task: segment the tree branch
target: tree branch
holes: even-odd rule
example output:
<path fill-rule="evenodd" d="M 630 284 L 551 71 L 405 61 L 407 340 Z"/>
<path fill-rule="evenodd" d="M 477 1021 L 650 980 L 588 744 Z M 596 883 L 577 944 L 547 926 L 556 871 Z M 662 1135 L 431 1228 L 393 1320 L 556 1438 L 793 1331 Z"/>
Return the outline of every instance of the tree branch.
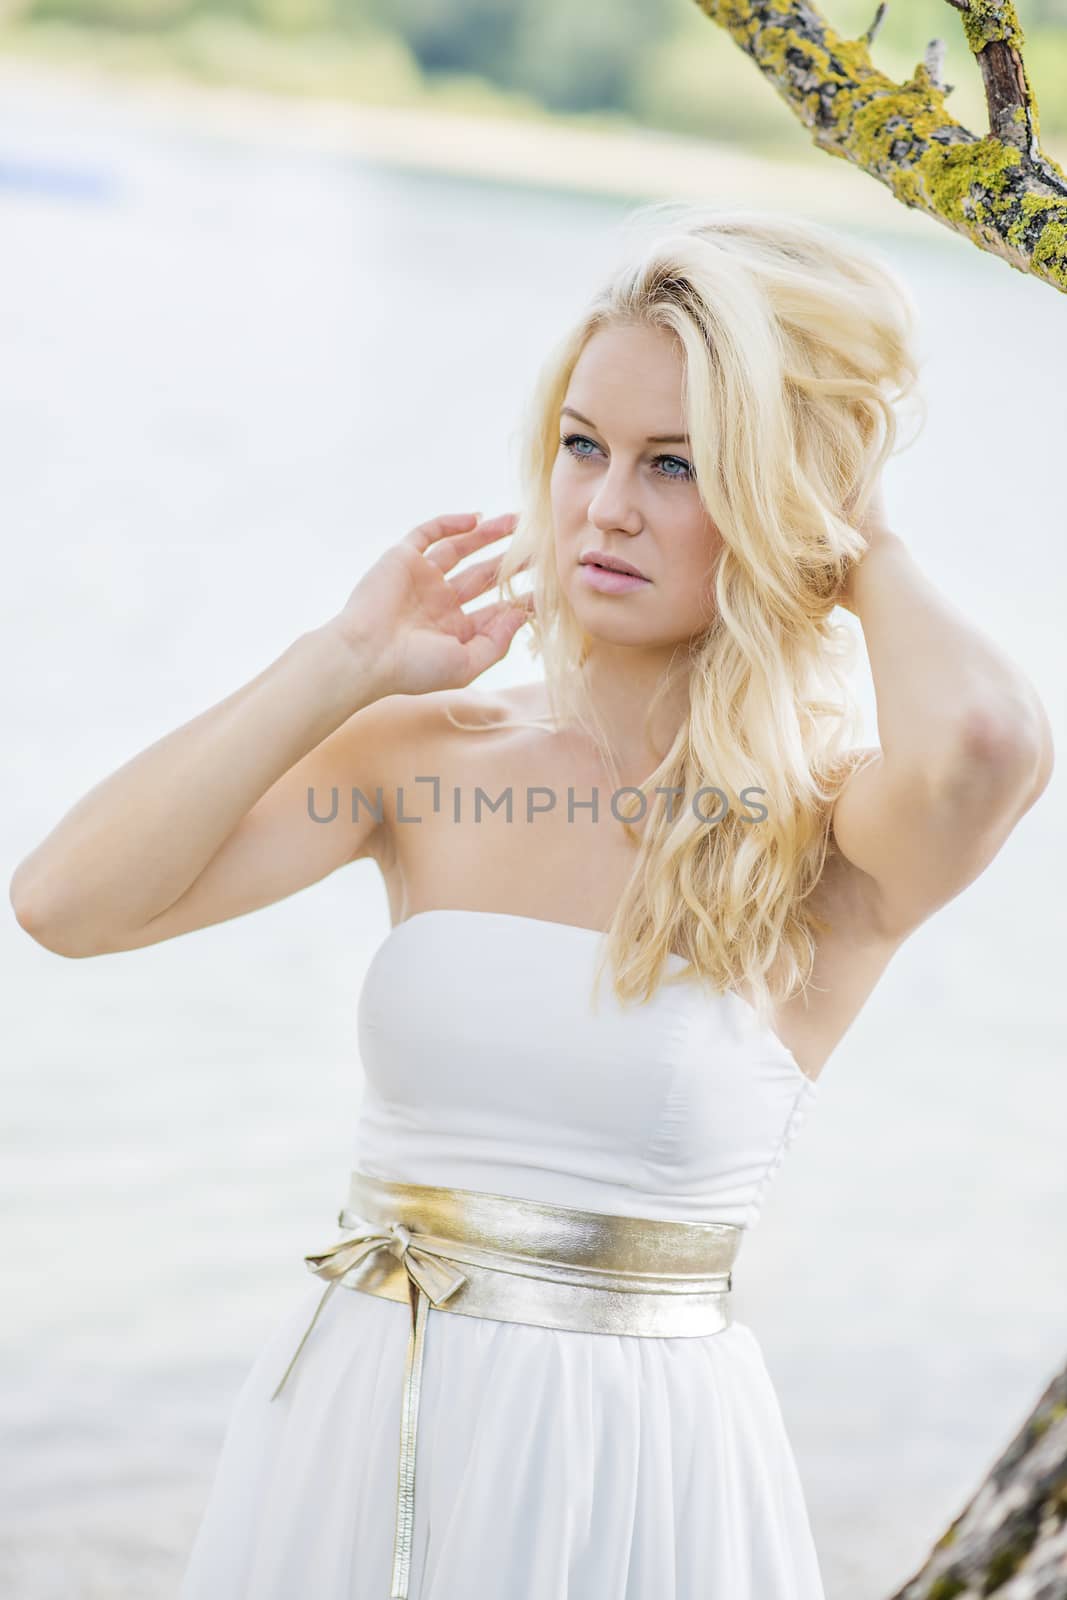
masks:
<path fill-rule="evenodd" d="M 856 40 L 841 39 L 808 0 L 695 0 L 703 12 L 726 31 L 753 61 L 811 133 L 816 146 L 854 163 L 887 186 L 901 202 L 928 215 L 1019 269 L 1067 293 L 1067 175 L 1038 145 L 1038 112 L 1021 58 L 1023 38 L 1012 0 L 948 0 L 960 11 L 965 34 L 982 73 L 990 116 L 990 132 L 980 137 L 949 116 L 944 104 L 951 87 L 941 84 L 941 63 L 934 40 L 909 80 L 898 84 L 873 66 L 869 46 L 885 13 L 882 3 L 867 34 Z"/>

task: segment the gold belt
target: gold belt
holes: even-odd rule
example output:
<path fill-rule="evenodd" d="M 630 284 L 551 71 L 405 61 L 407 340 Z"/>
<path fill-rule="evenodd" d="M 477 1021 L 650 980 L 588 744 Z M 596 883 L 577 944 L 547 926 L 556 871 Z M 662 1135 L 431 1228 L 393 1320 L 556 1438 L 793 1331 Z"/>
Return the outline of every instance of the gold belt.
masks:
<path fill-rule="evenodd" d="M 391 1600 L 407 1600 L 413 1527 L 417 1422 L 428 1307 L 465 1315 L 562 1330 L 664 1337 L 711 1335 L 728 1327 L 731 1272 L 744 1232 L 731 1224 L 645 1219 L 584 1211 L 490 1193 L 389 1181 L 356 1171 L 351 1174 L 348 1204 L 339 1214 L 338 1223 L 352 1234 L 304 1260 L 311 1272 L 329 1283 L 271 1399 L 279 1395 L 325 1304 L 338 1284 L 411 1306 L 412 1317 L 402 1395 L 400 1449 Z"/>

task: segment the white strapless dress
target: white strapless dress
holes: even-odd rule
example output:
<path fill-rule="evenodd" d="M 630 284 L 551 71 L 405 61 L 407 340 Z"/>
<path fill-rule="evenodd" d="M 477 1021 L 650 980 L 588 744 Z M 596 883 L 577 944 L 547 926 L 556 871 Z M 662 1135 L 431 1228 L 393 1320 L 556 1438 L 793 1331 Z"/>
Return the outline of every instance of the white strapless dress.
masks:
<path fill-rule="evenodd" d="M 372 957 L 359 998 L 358 1037 L 366 1084 L 355 1133 L 353 1167 L 389 1180 L 472 1189 L 627 1216 L 754 1225 L 768 1185 L 813 1103 L 817 1087 L 740 995 L 713 996 L 694 980 L 661 988 L 647 1005 L 623 1008 L 605 975 L 596 1015 L 589 1004 L 600 939 L 597 931 L 510 914 L 438 909 L 417 914 L 394 928 Z M 419 1421 L 410 1600 L 824 1600 L 802 1483 L 756 1335 L 740 1321 L 709 1337 L 620 1336 L 549 1329 L 429 1311 Z M 181 1587 L 180 1600 L 389 1600 L 404 1368 L 411 1318 L 409 1306 L 344 1288 L 331 1296 L 278 1401 L 269 1400 L 324 1290 L 321 1280 L 307 1276 L 244 1382 L 231 1415 L 207 1504 Z M 321 1250 L 338 1235 L 335 1213 L 307 1246 Z M 338 1204 L 347 1192 L 347 1173 L 337 1173 Z"/>

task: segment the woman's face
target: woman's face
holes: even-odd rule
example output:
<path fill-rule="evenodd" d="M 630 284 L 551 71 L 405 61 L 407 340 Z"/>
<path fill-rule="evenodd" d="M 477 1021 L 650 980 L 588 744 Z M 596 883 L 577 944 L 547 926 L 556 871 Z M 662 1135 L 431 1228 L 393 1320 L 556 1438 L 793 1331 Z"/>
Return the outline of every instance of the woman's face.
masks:
<path fill-rule="evenodd" d="M 590 637 L 643 646 L 672 646 L 704 630 L 714 618 L 713 575 L 722 542 L 699 497 L 685 434 L 682 355 L 675 338 L 664 331 L 641 326 L 614 326 L 599 329 L 588 341 L 573 370 L 559 420 L 560 442 L 550 481 L 558 578 L 580 625 Z M 637 570 L 644 581 L 619 581 L 588 562 L 596 553 L 621 560 Z"/>

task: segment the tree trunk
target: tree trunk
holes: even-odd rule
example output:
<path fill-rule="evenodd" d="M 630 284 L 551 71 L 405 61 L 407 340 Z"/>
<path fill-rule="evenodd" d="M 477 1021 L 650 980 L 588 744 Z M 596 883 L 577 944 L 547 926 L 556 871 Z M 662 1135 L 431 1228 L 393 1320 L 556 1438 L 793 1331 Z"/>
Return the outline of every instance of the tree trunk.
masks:
<path fill-rule="evenodd" d="M 1064 1600 L 1067 1595 L 1067 1366 L 1051 1382 L 1028 1419 L 998 1459 L 970 1502 L 938 1541 L 921 1569 L 893 1596 L 891 1600 L 981 1600 L 990 1595 L 999 1600 Z"/>

